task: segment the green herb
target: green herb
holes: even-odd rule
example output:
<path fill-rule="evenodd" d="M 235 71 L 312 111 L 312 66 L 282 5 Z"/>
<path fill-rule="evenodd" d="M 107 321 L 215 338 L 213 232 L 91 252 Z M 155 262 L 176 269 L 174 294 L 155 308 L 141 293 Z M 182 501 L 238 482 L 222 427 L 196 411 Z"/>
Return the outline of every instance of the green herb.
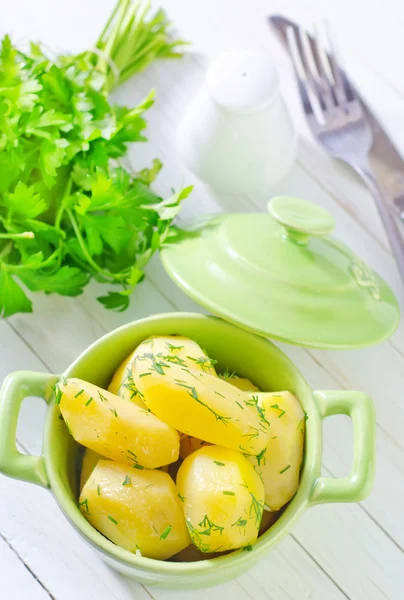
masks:
<path fill-rule="evenodd" d="M 215 460 L 213 461 L 216 465 L 221 466 L 225 466 L 225 463 L 218 461 Z"/>
<path fill-rule="evenodd" d="M 86 407 L 90 405 L 90 404 L 93 400 L 93 399 L 91 396 L 85 404 Z"/>
<path fill-rule="evenodd" d="M 108 402 L 108 400 L 98 389 L 98 394 L 101 401 L 102 402 Z"/>
<path fill-rule="evenodd" d="M 67 386 L 67 380 L 63 375 L 62 377 L 62 384 L 65 386 Z"/>
<path fill-rule="evenodd" d="M 164 359 L 165 360 L 174 364 L 177 364 L 181 366 L 185 366 L 187 365 L 186 361 L 181 358 L 181 357 L 174 355 L 168 355 L 163 357 Z"/>
<path fill-rule="evenodd" d="M 223 398 L 225 398 L 225 396 L 217 391 L 214 391 L 215 394 Z"/>
<path fill-rule="evenodd" d="M 49 58 L 41 47 L 32 43 L 26 52 L 19 51 L 5 35 L 0 46 L 0 314 L 3 318 L 19 312 L 32 312 L 32 303 L 20 284 L 34 292 L 56 293 L 66 296 L 79 296 L 91 278 L 120 288 L 98 299 L 106 308 L 121 311 L 128 307 L 131 290 L 144 278 L 144 268 L 154 253 L 160 248 L 172 231 L 170 225 L 191 188 L 185 189 L 164 200 L 151 191 L 150 186 L 162 166 L 157 159 L 151 167 L 137 172 L 125 170 L 118 160 L 126 154 L 129 143 L 145 141 L 143 131 L 146 125 L 143 114 L 153 103 L 153 92 L 135 108 L 117 107 L 109 102 L 108 93 L 157 58 L 179 56 L 176 50 L 183 42 L 169 39 L 169 24 L 163 11 L 151 12 L 150 5 L 130 0 L 118 0 L 110 19 L 93 49 L 79 54 Z"/>
<path fill-rule="evenodd" d="M 116 410 L 117 409 L 110 409 L 110 410 L 114 415 L 117 419 L 118 416 L 118 414 Z"/>
<path fill-rule="evenodd" d="M 122 484 L 124 486 L 126 486 L 131 485 L 131 478 L 127 475 L 126 475 L 124 480 Z"/>
<path fill-rule="evenodd" d="M 139 378 L 142 378 L 146 376 L 152 375 L 152 373 L 141 373 L 140 375 L 139 373 Z"/>
<path fill-rule="evenodd" d="M 289 468 L 290 470 L 291 465 L 289 465 L 291 464 L 287 465 L 284 469 L 280 471 L 280 475 L 281 474 L 285 473 Z"/>
<path fill-rule="evenodd" d="M 237 376 L 235 371 L 231 372 L 229 370 L 227 366 L 225 370 L 221 375 L 222 379 L 226 380 L 227 381 Z"/>
<path fill-rule="evenodd" d="M 180 350 L 184 348 L 184 346 L 177 346 L 167 342 L 167 346 L 170 352 L 177 350 Z"/>
<path fill-rule="evenodd" d="M 259 398 L 255 395 L 251 395 L 248 401 L 244 401 L 246 405 L 254 407 L 257 411 L 259 415 L 261 423 L 265 425 L 266 426 L 270 426 L 270 424 L 267 420 L 265 416 L 265 412 L 264 410 L 258 403 Z"/>
<path fill-rule="evenodd" d="M 134 464 L 133 466 L 132 464 L 132 468 L 139 469 L 139 470 L 143 470 L 146 468 L 143 466 L 138 464 Z"/>
<path fill-rule="evenodd" d="M 208 370 L 213 368 L 216 363 L 217 365 L 217 360 L 212 359 L 206 356 L 204 356 L 196 358 L 189 356 L 187 356 L 188 359 L 194 362 L 195 362 L 196 365 L 201 366 L 203 370 Z"/>
<path fill-rule="evenodd" d="M 80 389 L 82 390 L 78 390 L 80 391 L 76 393 L 74 397 L 75 398 L 79 397 L 80 395 L 84 393 L 84 389 Z"/>
<path fill-rule="evenodd" d="M 223 495 L 231 496 L 235 496 L 236 495 L 234 491 L 224 490 L 223 492 L 222 490 Z"/>
<path fill-rule="evenodd" d="M 101 496 L 101 488 L 99 484 L 97 486 L 97 490 L 98 496 Z"/>
<path fill-rule="evenodd" d="M 89 515 L 91 514 L 89 510 L 88 503 L 88 499 L 84 499 L 83 501 L 78 503 L 79 508 L 80 507 L 83 507 L 83 512 L 85 512 L 85 514 Z"/>
<path fill-rule="evenodd" d="M 278 416 L 278 418 L 281 418 L 286 412 L 286 411 L 282 409 L 277 405 L 279 404 L 273 404 L 275 405 L 271 405 L 270 408 L 273 408 L 281 412 L 280 413 Z"/>
<path fill-rule="evenodd" d="M 262 460 L 264 466 L 266 463 L 266 459 L 265 454 L 267 450 L 267 448 L 264 448 L 260 453 L 256 455 L 256 458 L 258 466 L 261 466 L 261 462 Z"/>
<path fill-rule="evenodd" d="M 242 546 L 242 550 L 250 552 L 253 551 L 253 547 L 250 543 L 249 545 L 247 545 L 243 547 Z"/>
<path fill-rule="evenodd" d="M 270 439 L 277 439 L 278 437 L 279 436 L 274 436 Z"/>
<path fill-rule="evenodd" d="M 264 503 L 262 503 L 258 500 L 257 499 L 254 494 L 250 492 L 251 499 L 251 503 L 249 512 L 249 516 L 253 516 L 255 518 L 255 522 L 257 526 L 259 526 L 261 522 L 263 514 L 264 507 Z"/>
<path fill-rule="evenodd" d="M 236 401 L 236 403 L 243 411 L 244 409 L 244 408 L 240 402 L 238 401 Z"/>
<path fill-rule="evenodd" d="M 243 529 L 244 536 L 246 532 L 247 520 L 241 517 L 239 517 L 239 519 L 230 526 L 232 527 L 237 526 L 241 528 L 242 529 Z"/>
<path fill-rule="evenodd" d="M 60 404 L 63 393 L 57 385 L 53 385 L 55 386 L 52 386 L 52 390 L 54 391 L 55 397 L 55 404 Z"/>
<path fill-rule="evenodd" d="M 185 496 L 182 496 L 179 492 L 178 495 L 179 499 L 183 502 L 185 502 Z"/>
<path fill-rule="evenodd" d="M 170 525 L 161 533 L 160 538 L 160 540 L 165 540 L 167 538 L 170 533 L 172 529 L 172 526 Z"/>
<path fill-rule="evenodd" d="M 215 417 L 217 421 L 221 421 L 226 426 L 231 419 L 231 417 L 227 417 L 223 416 L 218 413 L 212 408 L 207 404 L 200 400 L 195 387 L 188 385 L 184 383 L 180 383 L 179 380 L 175 380 L 178 386 L 182 387 L 187 389 L 189 395 L 200 404 L 209 410 Z"/>
<path fill-rule="evenodd" d="M 118 525 L 118 521 L 113 517 L 110 515 L 108 515 L 108 519 L 116 525 Z"/>

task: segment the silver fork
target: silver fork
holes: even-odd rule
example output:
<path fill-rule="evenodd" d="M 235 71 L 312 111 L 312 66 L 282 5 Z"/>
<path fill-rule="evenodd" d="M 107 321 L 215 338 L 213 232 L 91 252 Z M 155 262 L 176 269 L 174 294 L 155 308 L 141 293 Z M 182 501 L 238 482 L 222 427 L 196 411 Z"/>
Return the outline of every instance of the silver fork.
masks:
<path fill-rule="evenodd" d="M 318 36 L 310 36 L 298 26 L 291 26 L 285 31 L 303 107 L 307 121 L 313 135 L 328 154 L 343 161 L 349 165 L 358 173 L 373 195 L 383 224 L 387 233 L 402 279 L 404 280 L 404 241 L 397 224 L 389 209 L 388 202 L 373 175 L 368 158 L 373 139 L 373 134 L 362 105 L 343 70 L 338 65 L 332 41 L 328 35 L 328 51 L 318 40 Z"/>

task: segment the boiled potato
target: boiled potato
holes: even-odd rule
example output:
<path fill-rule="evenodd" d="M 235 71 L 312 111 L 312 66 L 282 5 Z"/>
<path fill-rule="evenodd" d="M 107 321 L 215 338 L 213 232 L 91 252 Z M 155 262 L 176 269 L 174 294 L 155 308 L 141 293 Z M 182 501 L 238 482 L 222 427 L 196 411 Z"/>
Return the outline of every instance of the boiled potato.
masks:
<path fill-rule="evenodd" d="M 246 378 L 239 377 L 235 375 L 227 376 L 221 375 L 219 377 L 231 384 L 237 388 L 242 391 L 249 392 L 260 392 L 259 388 L 248 379 Z"/>
<path fill-rule="evenodd" d="M 209 373 L 188 368 L 169 362 L 147 351 L 140 352 L 132 366 L 135 383 L 149 409 L 162 420 L 181 432 L 209 442 L 253 454 L 258 454 L 267 446 L 269 439 L 269 428 L 261 410 L 247 393 L 239 391 L 232 385 Z"/>
<path fill-rule="evenodd" d="M 188 456 L 197 450 L 204 446 L 209 445 L 209 442 L 183 434 L 180 439 L 180 458 L 184 460 Z"/>
<path fill-rule="evenodd" d="M 79 502 L 80 509 L 89 522 L 99 531 L 116 544 L 132 552 L 140 551 L 143 556 L 156 559 L 165 560 L 188 546 L 190 542 L 180 500 L 174 483 L 169 475 L 159 470 L 136 470 L 124 465 L 112 461 L 100 460 L 82 491 Z"/>
<path fill-rule="evenodd" d="M 305 422 L 305 414 L 297 398 L 288 391 L 272 393 L 258 393 L 258 404 L 264 410 L 265 416 L 270 425 L 270 438 L 267 448 L 260 455 L 247 457 L 264 482 L 265 494 L 265 504 L 270 510 L 277 511 L 293 497 L 298 489 L 300 469 L 303 457 Z"/>
<path fill-rule="evenodd" d="M 214 367 L 215 361 L 206 356 L 198 344 L 188 338 L 180 336 L 152 336 L 148 338 L 123 361 L 115 373 L 111 382 L 108 388 L 110 392 L 135 403 L 144 408 L 147 408 L 137 389 L 133 378 L 132 365 L 138 354 L 146 351 L 163 357 L 165 361 L 175 362 L 180 365 L 204 371 L 214 375 L 216 374 Z"/>
<path fill-rule="evenodd" d="M 67 426 L 75 440 L 81 444 L 108 458 L 139 467 L 156 468 L 177 461 L 179 454 L 179 436 L 177 431 L 146 410 L 94 385 L 78 379 L 71 378 L 58 383 L 60 398 L 60 409 Z"/>
<path fill-rule="evenodd" d="M 80 476 L 80 492 L 85 484 L 95 467 L 98 461 L 104 457 L 90 449 L 86 448 L 83 455 L 81 471 Z"/>
<path fill-rule="evenodd" d="M 246 458 L 239 452 L 227 448 L 211 445 L 198 450 L 185 459 L 179 470 L 177 477 L 177 485 L 179 496 L 182 501 L 188 529 L 193 543 L 203 553 L 219 552 L 247 546 L 256 540 L 264 509 L 264 489 L 262 481 Z"/>
<path fill-rule="evenodd" d="M 133 380 L 132 367 L 132 363 L 134 359 L 135 352 L 132 352 L 121 364 L 115 373 L 108 387 L 108 391 L 126 400 L 128 400 L 147 410 L 147 407 L 140 396 Z"/>

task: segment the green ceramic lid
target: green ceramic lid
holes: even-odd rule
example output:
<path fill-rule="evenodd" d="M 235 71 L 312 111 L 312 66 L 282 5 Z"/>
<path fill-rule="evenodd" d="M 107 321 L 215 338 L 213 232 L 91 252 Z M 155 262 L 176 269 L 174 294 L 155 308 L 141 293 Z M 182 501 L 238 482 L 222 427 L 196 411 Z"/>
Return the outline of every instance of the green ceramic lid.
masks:
<path fill-rule="evenodd" d="M 271 338 L 303 346 L 335 349 L 364 347 L 379 342 L 392 334 L 399 322 L 400 315 L 397 300 L 386 283 L 343 244 L 328 235 L 334 227 L 334 220 L 325 210 L 311 203 L 292 197 L 277 197 L 268 202 L 269 214 L 222 214 L 200 218 L 188 223 L 161 252 L 163 264 L 171 277 L 188 295 L 215 314 L 246 329 Z"/>

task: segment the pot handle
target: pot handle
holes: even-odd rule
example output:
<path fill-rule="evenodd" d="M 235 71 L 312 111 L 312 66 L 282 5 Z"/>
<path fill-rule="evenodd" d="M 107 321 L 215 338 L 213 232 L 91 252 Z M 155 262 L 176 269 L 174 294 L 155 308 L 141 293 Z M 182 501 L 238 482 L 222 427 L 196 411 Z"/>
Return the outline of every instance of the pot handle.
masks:
<path fill-rule="evenodd" d="M 37 396 L 47 401 L 51 387 L 59 378 L 53 374 L 28 371 L 17 371 L 7 376 L 0 390 L 0 472 L 9 476 L 46 487 L 50 486 L 45 467 L 44 456 L 31 456 L 20 453 L 17 448 L 16 441 L 17 424 L 21 405 L 24 399 L 29 396 Z"/>
<path fill-rule="evenodd" d="M 353 422 L 354 448 L 353 466 L 349 475 L 345 478 L 335 479 L 319 476 L 316 480 L 310 501 L 314 504 L 333 502 L 357 502 L 368 496 L 373 486 L 375 467 L 376 425 L 375 412 L 373 402 L 369 396 L 361 392 L 340 390 L 342 391 L 318 391 L 314 394 L 319 410 L 322 419 L 337 414 L 344 414 L 350 416 Z"/>

